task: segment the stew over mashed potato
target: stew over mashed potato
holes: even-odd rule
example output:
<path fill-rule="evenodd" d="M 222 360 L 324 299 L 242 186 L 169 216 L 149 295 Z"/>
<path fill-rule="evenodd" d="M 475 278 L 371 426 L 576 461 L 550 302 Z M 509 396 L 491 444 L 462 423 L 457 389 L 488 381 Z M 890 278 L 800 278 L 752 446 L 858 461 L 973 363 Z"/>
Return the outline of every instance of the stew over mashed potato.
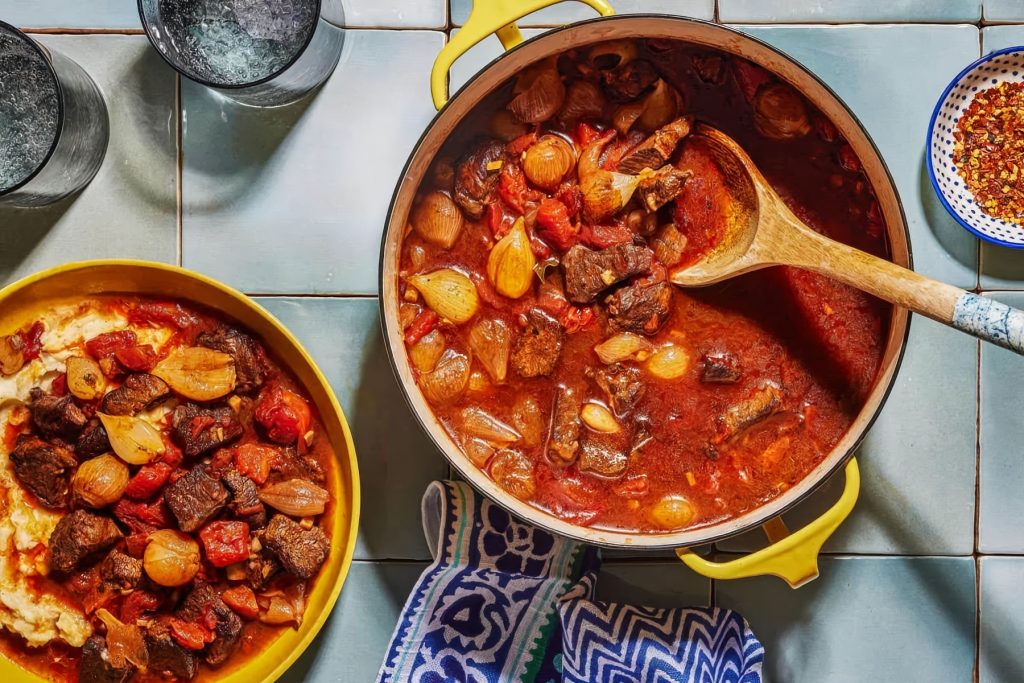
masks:
<path fill-rule="evenodd" d="M 769 501 L 805 477 L 844 435 L 875 381 L 889 322 L 889 305 L 815 274 L 780 267 L 757 272 L 706 289 L 681 290 L 668 277 L 717 245 L 730 209 L 722 171 L 693 130 L 696 121 L 717 127 L 741 143 L 795 213 L 816 230 L 879 256 L 888 253 L 881 211 L 856 156 L 831 123 L 792 87 L 744 59 L 670 40 L 622 41 L 595 44 L 538 62 L 497 90 L 439 151 L 410 212 L 398 273 L 400 316 L 409 363 L 423 396 L 464 454 L 508 493 L 572 523 L 621 530 L 659 532 L 701 527 L 741 515 Z"/>
<path fill-rule="evenodd" d="M 38 319 L 0 340 L 0 618 L 2 651 L 29 669 L 57 681 L 103 682 L 194 679 L 239 662 L 284 628 L 301 624 L 307 590 L 325 561 L 330 547 L 325 520 L 330 508 L 326 471 L 334 459 L 318 418 L 294 380 L 268 356 L 260 342 L 227 321 L 178 303 L 131 297 L 102 296 L 47 308 Z"/>

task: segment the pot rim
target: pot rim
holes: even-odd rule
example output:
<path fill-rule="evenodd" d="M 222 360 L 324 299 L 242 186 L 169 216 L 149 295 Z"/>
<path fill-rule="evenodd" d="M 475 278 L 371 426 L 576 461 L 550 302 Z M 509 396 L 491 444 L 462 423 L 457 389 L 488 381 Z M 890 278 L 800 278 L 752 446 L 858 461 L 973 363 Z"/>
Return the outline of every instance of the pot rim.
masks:
<path fill-rule="evenodd" d="M 389 327 L 386 282 L 394 273 L 387 265 L 387 247 L 402 190 L 411 181 L 409 170 L 423 153 L 435 154 L 437 149 L 426 152 L 423 144 L 456 103 L 468 97 L 477 83 L 499 64 L 525 49 L 556 40 L 560 34 L 608 23 L 634 24 L 652 20 L 665 23 L 700 26 L 734 39 L 750 42 L 782 59 L 816 83 L 846 114 L 864 139 L 892 191 L 906 249 L 906 267 L 913 270 L 913 252 L 904 207 L 891 172 L 872 137 L 848 104 L 815 73 L 785 52 L 760 39 L 728 26 L 700 19 L 656 13 L 638 13 L 593 18 L 574 22 L 545 31 L 500 54 L 471 76 L 433 117 L 413 147 L 399 177 L 390 203 L 382 236 L 379 263 L 378 296 L 382 333 L 389 362 L 406 401 L 418 424 L 458 474 L 478 490 L 482 489 L 479 477 L 491 481 L 479 468 L 465 469 L 432 433 L 401 374 Z M 750 531 L 791 510 L 804 501 L 838 473 L 860 447 L 882 410 L 893 388 L 905 354 L 912 316 L 903 309 L 893 306 L 888 343 L 899 342 L 895 356 L 891 361 L 892 370 L 883 386 L 886 367 L 883 362 L 868 399 L 880 393 L 875 409 L 846 450 L 822 471 L 817 471 L 832 458 L 852 427 L 840 439 L 840 443 L 826 454 L 815 468 L 789 490 L 805 487 L 804 491 L 784 502 L 786 492 L 740 516 L 695 529 L 663 533 L 650 533 L 587 527 L 565 521 L 527 502 L 513 497 L 496 486 L 481 492 L 511 513 L 549 532 L 607 548 L 622 549 L 662 550 L 706 545 Z M 904 320 L 902 338 L 892 339 L 892 328 Z M 732 528 L 706 533 L 745 518 L 750 519 Z M 729 54 L 736 52 L 725 45 L 711 45 L 713 49 Z M 898 232 L 899 226 L 889 226 L 887 221 L 887 238 Z M 644 34 L 640 32 L 627 37 L 643 40 Z M 463 119 L 479 104 L 479 100 L 464 113 Z M 624 540 L 609 540 L 600 536 L 620 537 Z M 672 38 L 684 42 L 694 42 L 685 38 Z M 782 78 L 775 71 L 761 65 L 776 76 Z M 606 36 L 592 42 L 612 39 Z M 428 407 L 432 420 L 438 421 Z"/>

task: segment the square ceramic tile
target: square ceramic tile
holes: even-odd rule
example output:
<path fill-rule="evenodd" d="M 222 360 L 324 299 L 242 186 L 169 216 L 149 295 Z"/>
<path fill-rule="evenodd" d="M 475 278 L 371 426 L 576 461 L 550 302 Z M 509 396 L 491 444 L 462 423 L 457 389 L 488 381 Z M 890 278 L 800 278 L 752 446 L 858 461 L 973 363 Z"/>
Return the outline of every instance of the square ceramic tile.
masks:
<path fill-rule="evenodd" d="M 1024 679 L 1024 660 L 1020 652 L 1020 644 L 1024 638 L 1024 598 L 1020 588 L 1024 581 L 1024 557 L 982 557 L 979 562 L 980 604 L 979 609 L 980 625 L 979 648 L 979 683 L 1017 683 Z"/>
<path fill-rule="evenodd" d="M 384 351 L 376 299 L 284 298 L 260 298 L 260 302 L 292 330 L 310 352 L 330 382 L 339 400 L 353 435 L 359 464 L 363 505 L 356 554 L 357 559 L 429 559 L 430 554 L 423 537 L 420 521 L 420 500 L 429 482 L 448 477 L 447 462 L 417 424 L 400 391 Z"/>
<path fill-rule="evenodd" d="M 87 2 L 63 0 L 0 0 L 0 19 L 17 27 L 44 28 L 63 28 L 138 29 L 142 29 L 136 3 L 132 0 L 91 0 Z"/>
<path fill-rule="evenodd" d="M 409 594 L 427 563 L 383 563 L 358 561 L 353 563 L 335 608 L 317 637 L 305 652 L 280 679 L 281 683 L 330 683 L 375 680 L 400 613 Z"/>
<path fill-rule="evenodd" d="M 982 241 L 980 260 L 980 280 L 982 288 L 993 289 L 1024 289 L 1024 251 L 1011 249 Z M 1024 45 L 1024 26 L 991 26 L 983 29 L 983 52 L 987 53 L 1008 47 Z M 1016 0 L 996 3 L 1007 10 L 1011 4 L 1015 9 L 1015 20 L 1024 21 L 1024 4 Z M 992 0 L 986 6 L 987 13 Z"/>
<path fill-rule="evenodd" d="M 858 460 L 862 478 L 860 498 L 852 513 L 825 546 L 826 552 L 955 555 L 971 555 L 974 546 L 977 416 L 977 340 L 920 316 L 913 318 L 909 342 L 893 390 L 860 449 Z M 842 473 L 784 517 L 792 530 L 799 528 L 824 512 L 838 497 L 846 480 Z M 721 549 L 748 551 L 765 546 L 764 533 L 756 531 L 719 543 Z"/>
<path fill-rule="evenodd" d="M 719 19 L 724 22 L 885 22 L 889 21 L 908 22 L 977 22 L 981 16 L 981 0 L 890 0 L 886 2 L 871 0 L 791 0 L 784 2 L 773 0 L 719 0 Z"/>
<path fill-rule="evenodd" d="M 625 603 L 640 606 L 663 608 L 705 606 L 710 604 L 711 581 L 695 573 L 676 559 L 656 562 L 643 561 L 625 562 L 609 560 L 604 563 L 598 576 L 596 598 L 601 601 Z"/>
<path fill-rule="evenodd" d="M 110 137 L 102 167 L 92 181 L 81 193 L 49 207 L 26 210 L 0 208 L 0 283 L 58 264 L 79 259 L 124 257 L 174 262 L 177 254 L 175 77 L 142 36 L 99 35 L 95 36 L 36 36 L 42 43 L 79 63 L 93 77 L 105 98 L 110 126 Z"/>
<path fill-rule="evenodd" d="M 863 683 L 867 681 L 971 683 L 974 664 L 976 611 L 975 564 L 973 558 L 825 558 L 820 561 L 821 577 L 795 591 L 775 577 L 715 582 L 716 605 L 740 611 L 765 646 L 765 680 L 784 682 Z"/>
<path fill-rule="evenodd" d="M 238 105 L 201 86 L 183 80 L 184 140 L 183 197 L 183 260 L 185 266 L 198 269 L 251 293 L 376 293 L 380 237 L 395 184 L 413 146 L 434 114 L 429 91 L 429 69 L 445 38 L 441 32 L 411 31 L 347 30 L 339 67 L 321 90 L 290 106 L 264 110 Z"/>
<path fill-rule="evenodd" d="M 612 0 L 616 14 L 647 13 L 654 13 L 676 15 L 710 20 L 714 18 L 714 0 Z M 566 1 L 531 14 L 518 23 L 523 26 L 555 26 L 599 16 L 593 9 L 579 2 Z M 474 0 L 451 0 L 451 16 L 453 24 L 461 26 L 469 16 Z"/>
<path fill-rule="evenodd" d="M 1018 0 L 984 0 L 984 20 L 987 22 L 1024 22 L 1024 5 Z"/>
<path fill-rule="evenodd" d="M 924 160 L 925 135 L 933 106 L 952 76 L 979 56 L 978 28 L 971 26 L 907 25 L 899 26 L 738 27 L 784 51 L 817 74 L 850 106 L 877 144 L 896 182 L 910 229 L 915 268 L 925 274 L 965 288 L 972 288 L 976 285 L 977 239 L 964 231 L 942 207 L 930 186 Z"/>
<path fill-rule="evenodd" d="M 1021 413 L 1018 388 L 1024 379 L 1024 365 L 1020 356 L 1010 351 L 988 344 L 981 344 L 981 387 L 979 499 L 979 550 L 984 553 L 1024 553 L 1024 531 L 1021 526 L 1021 520 L 1024 516 L 1024 498 L 1020 495 L 1024 484 L 1024 469 L 1021 465 L 1024 454 L 1024 417 Z M 993 297 L 1014 307 L 1024 307 L 1024 292 L 995 292 Z"/>
<path fill-rule="evenodd" d="M 350 27 L 387 28 L 444 28 L 447 21 L 447 0 L 343 0 L 343 17 L 339 17 L 328 11 L 324 12 L 323 16 L 334 23 Z"/>

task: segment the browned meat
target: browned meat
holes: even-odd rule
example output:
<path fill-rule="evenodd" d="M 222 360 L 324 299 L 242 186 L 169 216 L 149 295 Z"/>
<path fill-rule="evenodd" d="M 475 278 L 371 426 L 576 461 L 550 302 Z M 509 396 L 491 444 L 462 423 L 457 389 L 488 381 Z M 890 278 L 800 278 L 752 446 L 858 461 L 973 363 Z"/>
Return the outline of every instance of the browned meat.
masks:
<path fill-rule="evenodd" d="M 204 465 L 198 465 L 167 487 L 164 496 L 167 505 L 177 521 L 180 529 L 187 533 L 195 532 L 224 508 L 228 501 L 229 493 L 217 478 L 211 477 Z"/>
<path fill-rule="evenodd" d="M 160 399 L 170 394 L 170 389 L 164 381 L 156 376 L 144 373 L 128 375 L 121 386 L 107 393 L 103 398 L 100 409 L 104 413 L 112 415 L 134 415 L 150 406 Z"/>
<path fill-rule="evenodd" d="M 733 354 L 726 352 L 715 352 L 706 354 L 702 357 L 702 365 L 701 382 L 708 383 L 735 383 L 740 379 L 741 373 L 738 360 Z"/>
<path fill-rule="evenodd" d="M 273 556 L 268 553 L 262 553 L 250 559 L 247 566 L 247 583 L 256 591 L 260 591 L 264 589 L 275 575 L 282 569 L 281 565 Z"/>
<path fill-rule="evenodd" d="M 123 668 L 116 668 L 110 663 L 105 638 L 98 635 L 93 635 L 86 642 L 82 648 L 78 669 L 78 677 L 79 683 L 126 683 L 135 674 L 135 666 L 127 662 Z"/>
<path fill-rule="evenodd" d="M 582 442 L 582 446 L 578 464 L 580 471 L 606 478 L 617 478 L 624 473 L 628 464 L 628 454 L 621 449 L 615 438 L 610 435 L 588 432 Z"/>
<path fill-rule="evenodd" d="M 87 418 L 82 410 L 75 404 L 71 395 L 60 397 L 45 394 L 41 388 L 36 387 L 30 390 L 30 399 L 27 405 L 30 411 L 33 422 L 42 435 L 47 438 L 59 437 L 73 440 L 86 424 Z"/>
<path fill-rule="evenodd" d="M 224 602 L 214 587 L 208 584 L 202 584 L 196 586 L 188 595 L 177 612 L 177 617 L 188 622 L 196 622 L 202 619 L 209 626 L 210 614 L 215 621 L 213 628 L 215 639 L 204 650 L 203 658 L 209 665 L 218 666 L 228 659 L 237 647 L 243 627 L 241 620 Z"/>
<path fill-rule="evenodd" d="M 526 315 L 526 327 L 516 340 L 512 349 L 511 362 L 513 369 L 522 377 L 547 376 L 553 371 L 559 359 L 562 345 L 563 331 L 560 323 L 538 308 L 533 308 Z"/>
<path fill-rule="evenodd" d="M 165 620 L 157 620 L 150 623 L 145 630 L 144 637 L 148 658 L 148 670 L 155 674 L 169 674 L 185 680 L 190 680 L 197 674 L 198 661 L 192 653 L 178 645 L 171 636 L 170 629 Z"/>
<path fill-rule="evenodd" d="M 239 438 L 244 433 L 244 428 L 232 409 L 227 406 L 205 407 L 192 403 L 178 405 L 173 414 L 173 428 L 176 439 L 187 457 L 194 458 L 215 448 L 223 446 Z"/>
<path fill-rule="evenodd" d="M 248 392 L 261 387 L 269 371 L 269 365 L 263 348 L 255 339 L 231 326 L 223 325 L 214 332 L 201 334 L 197 340 L 198 344 L 231 355 L 235 362 L 236 380 L 236 391 Z"/>
<path fill-rule="evenodd" d="M 72 474 L 78 463 L 71 451 L 63 446 L 54 445 L 30 435 L 21 435 L 9 457 L 16 477 L 21 485 L 44 505 L 51 508 L 62 507 L 68 504 L 69 485 Z"/>
<path fill-rule="evenodd" d="M 695 73 L 703 82 L 714 84 L 720 84 L 724 81 L 725 73 L 725 60 L 722 56 L 710 54 L 708 55 L 692 55 L 691 60 Z"/>
<path fill-rule="evenodd" d="M 49 539 L 50 565 L 52 570 L 63 573 L 68 573 L 80 567 L 83 563 L 96 558 L 120 541 L 124 537 L 113 520 L 82 510 L 77 510 L 60 519 Z"/>
<path fill-rule="evenodd" d="M 266 525 L 267 518 L 264 504 L 259 500 L 257 488 L 253 481 L 233 468 L 225 472 L 221 479 L 232 494 L 232 500 L 230 507 L 234 517 L 246 522 L 252 528 L 261 528 Z"/>
<path fill-rule="evenodd" d="M 621 417 L 631 412 L 644 393 L 645 386 L 640 378 L 640 370 L 635 367 L 629 367 L 616 363 L 610 366 L 597 368 L 588 368 L 586 372 L 605 393 L 614 412 L 617 416 Z"/>
<path fill-rule="evenodd" d="M 143 564 L 141 560 L 132 557 L 114 548 L 100 566 L 100 576 L 105 586 L 110 590 L 118 592 L 124 592 L 132 590 L 137 587 L 142 578 Z"/>
<path fill-rule="evenodd" d="M 605 90 L 611 100 L 618 102 L 628 102 L 636 99 L 641 95 L 657 81 L 658 75 L 652 65 L 647 60 L 634 60 L 612 70 L 605 71 L 601 73 Z"/>
<path fill-rule="evenodd" d="M 648 212 L 654 212 L 680 195 L 687 180 L 692 176 L 692 172 L 688 170 L 679 170 L 671 165 L 665 165 L 653 173 L 645 176 L 637 184 L 636 194 Z"/>
<path fill-rule="evenodd" d="M 635 275 L 648 274 L 652 266 L 652 252 L 647 248 L 633 245 L 623 244 L 596 251 L 581 245 L 574 245 L 563 257 L 566 291 L 569 299 L 576 303 L 589 303 L 601 292 L 612 285 Z"/>
<path fill-rule="evenodd" d="M 276 514 L 271 519 L 264 533 L 264 543 L 268 549 L 276 555 L 285 570 L 297 578 L 304 580 L 311 578 L 317 574 L 326 559 L 330 543 L 321 528 L 315 526 L 308 530 L 304 529 L 297 523 L 284 515 Z"/>
<path fill-rule="evenodd" d="M 735 436 L 776 412 L 782 403 L 782 390 L 773 383 L 768 383 L 742 402 L 731 406 L 718 418 L 718 435 L 715 440 L 719 443 Z"/>
<path fill-rule="evenodd" d="M 630 152 L 619 162 L 617 167 L 620 172 L 632 174 L 638 174 L 645 169 L 659 169 L 668 163 L 682 139 L 690 133 L 693 121 L 693 116 L 685 116 L 672 121 L 659 129 Z"/>
<path fill-rule="evenodd" d="M 453 197 L 456 203 L 472 218 L 478 219 L 482 216 L 487 202 L 494 190 L 498 181 L 499 173 L 495 170 L 488 170 L 487 166 L 504 158 L 505 148 L 503 144 L 497 141 L 490 141 L 479 146 L 472 152 L 461 159 L 457 164 Z"/>
<path fill-rule="evenodd" d="M 75 448 L 76 455 L 81 459 L 89 459 L 109 452 L 111 448 L 106 430 L 98 418 L 91 418 L 78 437 Z"/>
<path fill-rule="evenodd" d="M 663 281 L 652 284 L 639 282 L 620 289 L 605 299 L 611 329 L 617 331 L 626 331 L 651 335 L 656 334 L 668 318 L 671 311 L 672 284 Z"/>
<path fill-rule="evenodd" d="M 549 460 L 558 465 L 569 465 L 573 463 L 578 455 L 581 426 L 579 415 L 581 403 L 579 392 L 568 386 L 559 386 L 556 395 L 552 412 L 552 420 L 550 437 L 547 450 Z"/>

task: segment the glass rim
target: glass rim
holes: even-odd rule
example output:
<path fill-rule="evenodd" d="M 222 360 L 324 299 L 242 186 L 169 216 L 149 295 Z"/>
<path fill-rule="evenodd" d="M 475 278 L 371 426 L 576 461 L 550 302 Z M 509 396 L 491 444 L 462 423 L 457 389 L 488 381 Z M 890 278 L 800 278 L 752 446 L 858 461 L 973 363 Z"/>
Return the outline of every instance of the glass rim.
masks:
<path fill-rule="evenodd" d="M 51 54 L 43 46 L 33 39 L 27 33 L 7 22 L 0 20 L 0 31 L 7 31 L 27 44 L 41 57 L 51 79 L 55 86 L 57 97 L 57 123 L 51 143 L 47 152 L 33 171 L 16 184 L 0 191 L 0 197 L 4 197 L 17 190 L 22 188 L 37 176 L 47 164 L 55 152 L 63 130 L 65 114 L 64 103 L 64 90 L 56 71 L 53 66 Z"/>
<path fill-rule="evenodd" d="M 311 42 L 319 23 L 322 19 L 322 0 L 314 0 L 316 8 L 315 13 L 316 19 L 295 54 L 281 67 L 263 78 L 248 83 L 238 84 L 222 84 L 198 76 L 189 70 L 171 60 L 165 52 L 161 50 L 154 37 L 143 6 L 144 0 L 137 0 L 137 7 L 144 32 L 153 48 L 167 64 L 179 74 L 199 84 L 213 89 L 232 90 L 239 90 L 262 85 L 279 76 L 292 67 L 305 52 Z"/>

